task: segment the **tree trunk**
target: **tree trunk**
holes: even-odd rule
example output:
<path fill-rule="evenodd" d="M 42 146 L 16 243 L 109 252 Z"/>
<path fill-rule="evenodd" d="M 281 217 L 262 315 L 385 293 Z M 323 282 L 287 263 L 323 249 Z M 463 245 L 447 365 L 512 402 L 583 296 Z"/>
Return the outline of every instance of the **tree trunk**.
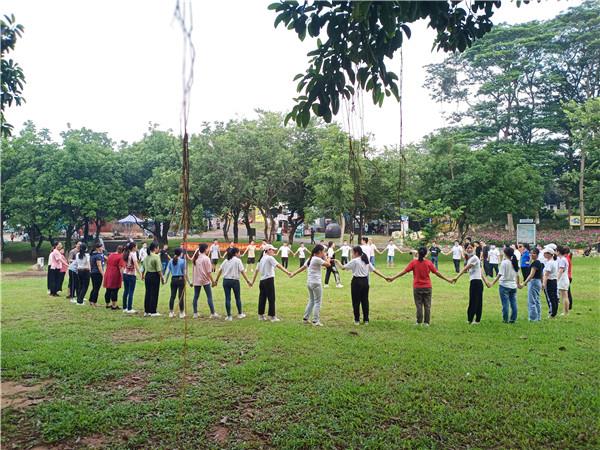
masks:
<path fill-rule="evenodd" d="M 228 214 L 223 217 L 223 222 L 222 226 L 223 236 L 225 241 L 229 241 L 229 235 L 228 237 L 229 227 L 229 216 Z"/>
<path fill-rule="evenodd" d="M 293 244 L 294 240 L 295 233 L 300 223 L 293 221 L 295 222 L 291 222 L 291 224 L 290 228 L 288 232 L 288 242 L 291 246 Z"/>
<path fill-rule="evenodd" d="M 89 220 L 90 219 L 86 218 L 84 220 L 84 241 L 87 243 L 89 240 Z"/>
<path fill-rule="evenodd" d="M 345 221 L 345 217 L 343 213 L 340 214 L 339 226 L 340 224 L 341 233 L 339 241 L 340 246 L 343 243 L 345 234 L 345 228 L 346 224 Z"/>
<path fill-rule="evenodd" d="M 360 245 L 363 234 L 364 226 L 364 218 L 362 214 L 362 212 L 360 212 L 359 215 L 359 224 L 358 241 L 358 245 Z"/>
<path fill-rule="evenodd" d="M 70 224 L 67 227 L 66 232 L 65 245 L 65 249 L 68 253 L 72 248 L 72 237 L 74 230 L 74 226 Z"/>
<path fill-rule="evenodd" d="M 168 244 L 168 234 L 170 227 L 170 221 L 165 221 L 163 222 L 155 222 L 154 227 L 154 239 L 161 247 Z"/>
<path fill-rule="evenodd" d="M 233 234 L 233 238 L 235 244 L 239 241 L 239 225 L 238 223 L 240 211 L 238 209 L 234 209 L 233 211 L 232 209 L 232 216 Z"/>
<path fill-rule="evenodd" d="M 514 224 L 513 217 L 512 213 L 507 213 L 507 225 L 508 231 L 509 233 L 513 233 L 515 229 L 514 228 Z"/>
<path fill-rule="evenodd" d="M 96 230 L 95 235 L 95 239 L 97 242 L 100 236 L 100 232 L 103 221 L 101 219 L 97 218 L 95 220 Z"/>
<path fill-rule="evenodd" d="M 264 221 L 264 240 L 268 241 L 269 239 L 269 219 L 268 219 L 266 211 L 260 210 L 262 215 L 263 215 Z"/>
<path fill-rule="evenodd" d="M 41 247 L 44 241 L 44 239 L 43 235 L 40 234 L 39 237 L 38 242 L 36 246 L 36 255 L 39 254 Z M 50 243 L 52 243 L 51 240 Z"/>
<path fill-rule="evenodd" d="M 29 236 L 31 251 L 31 257 L 34 262 L 37 258 L 37 254 L 35 242 L 35 234 L 33 226 L 25 229 L 28 231 Z"/>
<path fill-rule="evenodd" d="M 244 208 L 243 211 L 242 216 L 244 224 L 246 228 L 248 239 L 250 242 L 250 237 L 252 233 L 252 229 L 249 217 L 249 208 Z"/>
<path fill-rule="evenodd" d="M 585 230 L 585 223 L 584 194 L 584 183 L 585 161 L 585 152 L 582 148 L 581 152 L 580 167 L 579 192 L 579 203 L 580 225 L 580 230 Z"/>

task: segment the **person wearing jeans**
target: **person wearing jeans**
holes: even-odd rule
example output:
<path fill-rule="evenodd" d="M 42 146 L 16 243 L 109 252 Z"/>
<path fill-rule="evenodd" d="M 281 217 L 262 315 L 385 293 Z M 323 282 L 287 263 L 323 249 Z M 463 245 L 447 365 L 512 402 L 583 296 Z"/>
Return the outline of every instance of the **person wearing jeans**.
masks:
<path fill-rule="evenodd" d="M 508 288 L 504 286 L 500 285 L 499 288 L 499 295 L 501 300 L 502 306 L 502 310 L 503 322 L 508 323 L 514 323 L 517 318 L 517 288 Z M 511 311 L 509 318 L 509 307 Z"/>
<path fill-rule="evenodd" d="M 539 250 L 536 248 L 532 248 L 530 252 L 531 261 L 530 266 L 529 276 L 524 280 L 523 284 L 517 287 L 522 288 L 526 285 L 528 285 L 528 309 L 529 313 L 528 317 L 529 321 L 541 321 L 541 309 L 540 296 L 542 285 L 543 264 L 539 261 Z"/>
<path fill-rule="evenodd" d="M 504 323 L 514 323 L 517 319 L 517 288 L 519 284 L 519 271 L 518 260 L 515 254 L 515 250 L 511 247 L 506 246 L 503 251 L 504 257 L 500 265 L 499 273 L 491 284 L 484 276 L 484 280 L 488 288 L 493 286 L 498 281 L 500 281 L 499 294 L 502 305 L 502 314 Z"/>
<path fill-rule="evenodd" d="M 188 278 L 186 261 L 185 257 L 182 257 L 183 250 L 180 247 L 174 250 L 174 257 L 169 260 L 164 277 L 163 284 L 167 282 L 170 275 L 172 277 L 170 286 L 171 292 L 169 303 L 169 317 L 174 317 L 174 305 L 175 297 L 178 296 L 179 302 L 179 318 L 185 318 L 185 314 L 184 293 L 185 285 L 190 283 Z"/>
<path fill-rule="evenodd" d="M 134 313 L 133 304 L 134 293 L 137 279 L 135 274 L 139 274 L 142 279 L 143 278 L 139 268 L 137 254 L 137 245 L 133 242 L 129 242 L 126 246 L 123 252 L 123 259 L 125 263 L 125 267 L 123 273 L 123 285 L 124 289 L 123 296 L 123 311 L 126 313 Z"/>
<path fill-rule="evenodd" d="M 225 320 L 229 321 L 233 320 L 231 313 L 231 291 L 234 294 L 239 320 L 247 316 L 243 313 L 239 278 L 242 276 L 250 287 L 251 283 L 247 276 L 242 262 L 238 256 L 240 252 L 237 247 L 229 247 L 226 252 L 225 259 L 218 271 L 214 284 L 216 285 L 221 275 L 223 275 L 223 281 L 222 285 L 224 290 L 227 315 Z"/>
<path fill-rule="evenodd" d="M 189 285 L 194 287 L 193 308 L 194 318 L 198 318 L 198 300 L 203 287 L 207 297 L 207 301 L 211 314 L 210 318 L 218 318 L 219 316 L 215 311 L 212 295 L 212 286 L 214 282 L 212 276 L 212 264 L 210 259 L 208 256 L 209 248 L 207 243 L 202 243 L 191 259 L 193 267 L 192 283 Z"/>

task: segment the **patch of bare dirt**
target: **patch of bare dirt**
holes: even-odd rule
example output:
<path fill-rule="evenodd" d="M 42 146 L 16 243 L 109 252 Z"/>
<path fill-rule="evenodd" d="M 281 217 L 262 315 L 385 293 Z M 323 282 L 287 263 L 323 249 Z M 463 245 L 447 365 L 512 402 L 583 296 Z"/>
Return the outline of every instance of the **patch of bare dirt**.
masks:
<path fill-rule="evenodd" d="M 34 277 L 38 277 L 38 278 L 47 276 L 47 273 L 43 271 L 25 270 L 27 271 L 15 272 L 2 272 L 2 276 L 11 278 L 16 279 Z"/>
<path fill-rule="evenodd" d="M 229 429 L 224 425 L 219 424 L 212 428 L 209 433 L 209 436 L 213 441 L 222 446 L 226 444 L 229 438 Z"/>
<path fill-rule="evenodd" d="M 153 335 L 153 334 L 143 329 L 137 328 L 132 329 L 129 328 L 120 330 L 112 335 L 112 340 L 114 343 L 118 343 L 141 342 L 148 341 Z"/>
<path fill-rule="evenodd" d="M 128 400 L 132 402 L 137 403 L 150 399 L 148 395 L 143 393 L 149 383 L 148 379 L 150 374 L 141 371 L 134 374 L 128 374 L 122 377 L 103 384 L 101 389 L 104 391 L 120 391 L 124 392 Z"/>
<path fill-rule="evenodd" d="M 31 385 L 25 385 L 11 381 L 2 381 L 1 386 L 1 399 L 0 403 L 2 409 L 7 408 L 23 409 L 42 402 L 46 398 L 39 392 L 43 387 L 51 383 L 50 379 L 43 382 Z"/>

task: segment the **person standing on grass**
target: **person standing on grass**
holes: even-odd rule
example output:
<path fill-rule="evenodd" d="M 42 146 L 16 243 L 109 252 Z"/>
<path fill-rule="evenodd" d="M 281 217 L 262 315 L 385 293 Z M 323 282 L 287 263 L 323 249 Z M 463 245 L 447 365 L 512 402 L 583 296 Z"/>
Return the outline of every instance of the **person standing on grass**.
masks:
<path fill-rule="evenodd" d="M 61 259 L 60 260 L 61 264 L 58 282 L 57 294 L 62 291 L 65 276 L 67 271 L 68 271 L 69 265 L 69 264 L 65 256 L 65 253 L 64 248 L 61 247 L 60 252 Z"/>
<path fill-rule="evenodd" d="M 317 244 L 312 250 L 310 257 L 304 266 L 298 269 L 290 275 L 290 279 L 305 270 L 307 270 L 307 288 L 309 297 L 303 318 L 303 323 L 308 324 L 312 314 L 312 324 L 315 326 L 323 326 L 320 320 L 320 313 L 322 302 L 322 267 L 328 268 L 330 265 L 329 259 L 326 257 L 324 245 Z"/>
<path fill-rule="evenodd" d="M 500 267 L 499 273 L 494 280 L 490 283 L 484 277 L 484 280 L 488 288 L 492 287 L 499 279 L 499 294 L 502 306 L 503 323 L 516 323 L 518 311 L 517 302 L 517 288 L 519 284 L 519 271 L 518 260 L 512 247 L 505 247 L 503 251 L 504 257 Z M 510 317 L 509 315 L 510 308 Z"/>
<path fill-rule="evenodd" d="M 285 268 L 287 269 L 288 265 L 289 254 L 291 250 L 287 243 L 283 243 L 281 247 L 277 250 L 277 254 L 281 253 L 281 261 L 282 259 L 281 265 Z M 263 255 L 266 250 L 266 249 L 270 249 L 270 245 L 263 250 Z"/>
<path fill-rule="evenodd" d="M 463 257 L 463 249 L 458 240 L 455 240 L 454 243 L 453 248 L 452 246 L 451 251 L 455 272 L 458 274 L 460 271 L 461 261 Z"/>
<path fill-rule="evenodd" d="M 341 255 L 341 264 L 344 265 L 348 263 L 349 261 L 350 252 L 352 249 L 352 247 L 348 245 L 347 241 L 344 241 L 342 246 L 340 247 Z"/>
<path fill-rule="evenodd" d="M 61 265 L 60 258 L 60 243 L 54 242 L 52 245 L 52 249 L 49 255 L 48 260 L 47 286 L 49 296 L 58 297 L 57 288 L 58 290 L 58 281 L 60 270 Z"/>
<path fill-rule="evenodd" d="M 71 304 L 76 302 L 77 283 L 78 283 L 77 275 L 77 271 L 75 262 L 75 258 L 80 249 L 81 242 L 77 242 L 74 248 L 69 251 L 67 259 L 69 266 L 68 275 L 69 279 L 68 284 L 68 293 L 67 298 L 71 300 Z"/>
<path fill-rule="evenodd" d="M 242 257 L 247 254 L 247 264 L 246 266 L 250 272 L 254 272 L 255 260 L 256 244 L 255 246 L 254 240 L 251 240 L 249 244 L 246 248 L 246 249 L 242 255 Z"/>
<path fill-rule="evenodd" d="M 335 248 L 335 244 L 331 240 L 327 247 L 327 258 L 329 259 L 330 265 L 326 271 L 324 288 L 329 288 L 329 282 L 331 274 L 333 273 L 337 288 L 342 288 L 343 286 L 341 283 L 339 272 L 336 265 L 335 255 L 336 251 Z"/>
<path fill-rule="evenodd" d="M 529 276 L 530 266 L 530 246 L 527 242 L 523 244 L 518 244 L 518 248 L 521 254 L 519 261 L 520 268 L 522 273 L 523 279 L 525 279 Z"/>
<path fill-rule="evenodd" d="M 294 256 L 298 255 L 299 261 L 299 267 L 301 267 L 305 264 L 306 258 L 306 254 L 307 250 L 303 243 L 301 243 L 298 249 L 294 254 Z"/>
<path fill-rule="evenodd" d="M 494 276 L 494 271 L 497 276 L 499 271 L 498 269 L 499 265 L 500 253 L 497 247 L 493 244 L 490 247 L 488 258 L 489 258 L 490 276 Z"/>
<path fill-rule="evenodd" d="M 186 258 L 181 256 L 183 252 L 181 248 L 176 248 L 174 252 L 174 257 L 170 259 L 167 265 L 166 271 L 164 275 L 163 284 L 165 284 L 171 275 L 171 283 L 170 285 L 171 291 L 169 303 L 169 317 L 171 318 L 175 317 L 174 308 L 175 297 L 178 296 L 179 306 L 179 318 L 185 318 L 185 312 L 184 295 L 185 283 L 190 284 L 187 272 Z"/>
<path fill-rule="evenodd" d="M 540 296 L 542 285 L 543 263 L 539 260 L 540 252 L 537 248 L 533 248 L 530 252 L 531 261 L 530 266 L 530 271 L 528 276 L 521 285 L 518 285 L 519 290 L 528 284 L 528 310 L 529 314 L 528 317 L 529 321 L 541 321 L 541 311 Z"/>
<path fill-rule="evenodd" d="M 214 239 L 212 244 L 210 248 L 210 255 L 212 266 L 212 272 L 216 272 L 216 267 L 221 256 L 219 248 L 218 240 Z"/>
<path fill-rule="evenodd" d="M 263 321 L 269 320 L 272 322 L 279 322 L 280 320 L 276 315 L 275 298 L 276 300 L 274 279 L 275 275 L 275 268 L 278 268 L 289 276 L 291 273 L 283 265 L 278 263 L 274 256 L 276 248 L 270 245 L 265 248 L 262 257 L 259 262 L 257 272 L 255 272 L 251 285 L 253 285 L 259 272 L 261 276 L 259 284 L 258 315 L 258 320 Z M 265 308 L 268 301 L 268 317 L 265 317 Z"/>
<path fill-rule="evenodd" d="M 558 272 L 558 268 L 554 249 L 551 247 L 545 247 L 543 253 L 545 258 L 544 267 L 543 279 L 542 283 L 549 307 L 549 317 L 552 318 L 556 317 L 558 310 L 558 289 L 557 284 Z"/>
<path fill-rule="evenodd" d="M 168 245 L 164 244 L 162 249 L 161 249 L 159 254 L 160 256 L 162 271 L 163 275 L 165 273 L 167 265 L 171 258 L 170 257 L 168 251 Z"/>
<path fill-rule="evenodd" d="M 243 312 L 241 297 L 240 282 L 240 275 L 244 278 L 250 288 L 251 284 L 247 276 L 242 262 L 239 258 L 239 248 L 233 247 L 227 249 L 224 261 L 218 271 L 213 286 L 216 286 L 222 273 L 223 276 L 223 287 L 225 295 L 225 303 L 227 314 L 226 321 L 232 321 L 231 308 L 231 291 L 234 295 L 239 319 L 247 317 Z"/>
<path fill-rule="evenodd" d="M 427 327 L 430 323 L 430 316 L 432 296 L 432 285 L 430 277 L 430 272 L 438 277 L 452 284 L 452 279 L 447 278 L 442 274 L 438 270 L 432 261 L 425 259 L 427 252 L 426 246 L 418 248 L 418 258 L 410 261 L 403 271 L 392 277 L 386 278 L 390 283 L 409 272 L 413 272 L 413 295 L 416 308 L 416 325 L 424 324 Z"/>
<path fill-rule="evenodd" d="M 193 285 L 194 289 L 193 306 L 194 318 L 198 318 L 198 310 L 197 306 L 199 297 L 202 289 L 204 289 L 207 299 L 207 303 L 211 313 L 210 317 L 214 319 L 221 317 L 215 311 L 212 294 L 212 286 L 214 282 L 212 275 L 212 265 L 209 257 L 208 256 L 209 248 L 206 243 L 202 243 L 192 257 L 193 273 L 191 286 Z"/>
<path fill-rule="evenodd" d="M 452 279 L 454 284 L 462 275 L 468 271 L 470 279 L 469 296 L 469 305 L 467 311 L 467 315 L 468 323 L 474 325 L 480 323 L 482 314 L 483 290 L 483 284 L 481 272 L 481 266 L 479 258 L 475 254 L 475 246 L 471 243 L 468 243 L 465 249 L 465 253 L 468 257 L 467 263 L 459 273 L 459 274 Z"/>
<path fill-rule="evenodd" d="M 438 269 L 439 259 L 439 255 L 443 253 L 441 249 L 437 244 L 435 240 L 433 240 L 429 249 L 431 261 L 437 270 Z"/>
<path fill-rule="evenodd" d="M 91 269 L 90 273 L 92 285 L 92 289 L 90 295 L 89 302 L 95 306 L 97 306 L 97 302 L 104 275 L 104 270 L 105 258 L 102 243 L 96 243 L 94 251 L 91 252 L 90 259 Z"/>
<path fill-rule="evenodd" d="M 125 267 L 123 273 L 123 285 L 124 289 L 123 294 L 123 312 L 132 314 L 136 312 L 133 308 L 133 299 L 137 280 L 136 273 L 143 279 L 138 262 L 136 242 L 129 242 L 125 247 L 122 257 L 125 264 Z"/>
<path fill-rule="evenodd" d="M 376 265 L 376 254 L 379 253 L 383 253 L 383 249 L 381 252 L 378 248 L 374 243 L 372 239 L 369 244 L 371 248 L 370 258 L 369 259 L 374 268 Z"/>
<path fill-rule="evenodd" d="M 90 262 L 90 256 L 87 252 L 87 245 L 83 243 L 80 246 L 80 250 L 75 259 L 75 264 L 77 271 L 78 284 L 77 301 L 77 305 L 84 305 L 85 297 L 89 286 L 90 278 L 90 271 L 91 267 Z"/>
<path fill-rule="evenodd" d="M 567 246 L 563 246 L 564 249 L 566 253 L 565 257 L 566 257 L 568 264 L 568 273 L 569 285 L 568 294 L 569 306 L 569 310 L 572 310 L 573 305 L 573 301 L 570 287 L 572 283 L 572 252 L 571 252 L 569 247 Z"/>
<path fill-rule="evenodd" d="M 559 302 L 562 301 L 563 305 L 563 311 L 560 316 L 567 316 L 569 312 L 569 303 L 568 292 L 570 285 L 570 281 L 568 275 L 569 265 L 567 257 L 568 249 L 562 246 L 558 246 L 557 250 L 558 254 L 557 263 L 558 270 L 557 279 L 557 285 L 559 298 Z"/>
<path fill-rule="evenodd" d="M 360 246 L 364 254 L 365 254 L 371 263 L 374 260 L 375 256 L 372 248 L 367 237 L 363 236 L 361 239 L 361 242 Z"/>
<path fill-rule="evenodd" d="M 387 249 L 387 267 L 390 268 L 394 267 L 394 263 L 395 253 L 397 251 L 401 251 L 399 247 L 397 247 L 393 240 L 394 239 L 390 239 L 385 249 L 386 251 Z"/>
<path fill-rule="evenodd" d="M 140 263 L 143 263 L 143 260 L 147 257 L 148 253 L 147 243 L 143 243 L 142 246 L 142 247 L 139 251 L 139 259 Z"/>
<path fill-rule="evenodd" d="M 123 277 L 122 272 L 125 267 L 125 262 L 123 259 L 123 246 L 118 246 L 115 253 L 109 255 L 106 262 L 106 269 L 104 275 L 105 298 L 106 308 L 109 308 L 113 310 L 119 310 L 120 308 L 117 304 L 118 296 L 118 292 L 121 287 Z"/>
<path fill-rule="evenodd" d="M 310 241 L 311 245 L 314 245 L 315 243 L 315 230 L 314 226 L 311 226 L 310 229 Z"/>
<path fill-rule="evenodd" d="M 149 245 L 149 253 L 143 262 L 144 268 L 142 275 L 142 279 L 145 283 L 144 312 L 144 316 L 158 317 L 162 315 L 157 311 L 160 288 L 161 283 L 164 283 L 161 260 L 159 254 L 159 248 L 158 243 L 154 242 Z"/>
<path fill-rule="evenodd" d="M 351 283 L 351 294 L 355 325 L 360 325 L 360 311 L 362 307 L 363 319 L 363 325 L 369 325 L 369 273 L 372 272 L 384 279 L 388 279 L 382 274 L 376 270 L 362 250 L 360 246 L 353 247 L 353 259 L 341 267 L 345 270 L 351 270 L 353 277 Z"/>

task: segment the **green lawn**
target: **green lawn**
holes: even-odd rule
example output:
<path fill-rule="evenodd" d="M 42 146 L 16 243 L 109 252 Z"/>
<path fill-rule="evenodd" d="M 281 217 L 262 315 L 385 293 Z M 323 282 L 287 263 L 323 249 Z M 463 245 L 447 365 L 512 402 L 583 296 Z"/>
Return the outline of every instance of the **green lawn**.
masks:
<path fill-rule="evenodd" d="M 432 327 L 415 327 L 410 276 L 389 284 L 376 277 L 371 290 L 371 325 L 353 326 L 349 289 L 350 275 L 343 272 L 344 289 L 325 289 L 322 313 L 323 329 L 300 324 L 306 301 L 305 273 L 290 281 L 279 271 L 276 278 L 280 323 L 259 323 L 256 318 L 258 288 L 243 288 L 242 295 L 248 318 L 230 323 L 206 319 L 208 309 L 202 296 L 202 320 L 133 317 L 101 308 L 78 307 L 65 300 L 47 297 L 44 278 L 19 278 L 5 273 L 23 271 L 28 264 L 2 266 L 2 358 L 3 392 L 32 385 L 29 392 L 12 396 L 23 403 L 2 408 L 2 448 L 61 447 L 162 448 L 558 448 L 598 448 L 599 386 L 599 259 L 578 259 L 574 266 L 574 309 L 570 317 L 545 320 L 547 308 L 543 300 L 544 321 L 532 325 L 527 322 L 526 291 L 519 291 L 519 319 L 515 325 L 502 324 L 497 287 L 485 290 L 483 321 L 479 327 L 466 325 L 468 276 L 451 286 L 436 278 L 433 289 Z M 143 283 L 137 284 L 134 307 L 143 308 Z M 167 313 L 168 287 L 162 287 L 159 311 Z M 217 312 L 225 312 L 221 286 L 215 290 Z M 450 275 L 450 261 L 444 259 L 441 270 Z M 402 267 L 409 259 L 405 254 L 397 264 Z"/>

